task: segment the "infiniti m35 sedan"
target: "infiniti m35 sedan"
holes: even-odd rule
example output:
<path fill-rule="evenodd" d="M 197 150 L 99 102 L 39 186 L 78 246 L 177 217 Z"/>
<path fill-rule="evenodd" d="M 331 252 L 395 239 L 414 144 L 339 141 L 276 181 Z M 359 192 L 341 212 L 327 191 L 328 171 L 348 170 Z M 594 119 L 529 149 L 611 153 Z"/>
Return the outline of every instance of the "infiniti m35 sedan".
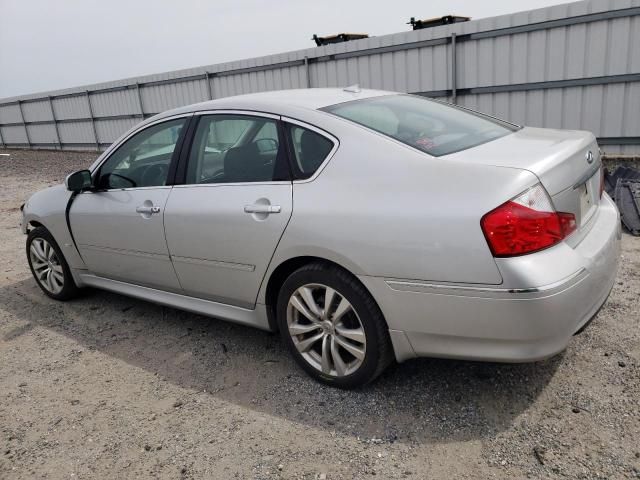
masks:
<path fill-rule="evenodd" d="M 347 389 L 374 380 L 391 362 L 424 356 L 507 362 L 531 362 L 562 352 L 574 334 L 586 326 L 606 300 L 613 285 L 618 263 L 621 231 L 618 210 L 604 191 L 599 148 L 592 133 L 522 127 L 453 105 L 412 95 L 349 88 L 292 90 L 224 98 L 168 111 L 146 120 L 113 143 L 89 169 L 72 173 L 63 184 L 35 193 L 23 207 L 22 229 L 27 235 L 26 252 L 33 276 L 46 295 L 59 300 L 71 299 L 83 286 L 95 287 L 279 333 L 303 370 L 319 381 Z"/>

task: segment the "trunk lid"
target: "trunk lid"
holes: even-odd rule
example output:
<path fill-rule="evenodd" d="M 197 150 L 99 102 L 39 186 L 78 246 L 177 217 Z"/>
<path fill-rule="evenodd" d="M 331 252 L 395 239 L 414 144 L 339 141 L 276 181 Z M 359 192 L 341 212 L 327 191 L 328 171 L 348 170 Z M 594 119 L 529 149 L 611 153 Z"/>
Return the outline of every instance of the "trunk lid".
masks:
<path fill-rule="evenodd" d="M 573 213 L 579 228 L 584 227 L 597 209 L 599 201 L 601 162 L 599 149 L 594 134 L 584 131 L 559 130 L 525 127 L 514 133 L 471 149 L 442 158 L 456 159 L 495 166 L 523 169 L 531 172 L 536 175 L 549 194 L 557 211 Z"/>

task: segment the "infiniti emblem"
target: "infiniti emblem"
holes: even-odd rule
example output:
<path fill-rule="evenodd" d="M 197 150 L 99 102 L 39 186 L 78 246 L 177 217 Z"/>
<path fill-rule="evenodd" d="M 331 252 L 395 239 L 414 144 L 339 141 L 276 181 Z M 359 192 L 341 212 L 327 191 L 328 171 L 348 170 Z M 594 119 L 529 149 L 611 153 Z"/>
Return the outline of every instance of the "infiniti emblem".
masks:
<path fill-rule="evenodd" d="M 588 151 L 585 156 L 586 160 L 589 164 L 593 163 L 594 159 L 593 154 L 591 151 Z"/>

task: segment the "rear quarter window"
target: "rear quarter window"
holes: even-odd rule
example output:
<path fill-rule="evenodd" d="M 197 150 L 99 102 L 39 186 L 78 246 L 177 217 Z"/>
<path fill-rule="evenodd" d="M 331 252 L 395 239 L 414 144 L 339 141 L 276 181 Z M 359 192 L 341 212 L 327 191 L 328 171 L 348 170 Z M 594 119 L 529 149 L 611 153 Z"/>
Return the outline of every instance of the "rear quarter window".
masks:
<path fill-rule="evenodd" d="M 314 131 L 300 126 L 290 124 L 287 128 L 293 156 L 295 173 L 297 179 L 305 179 L 312 176 L 328 156 L 333 149 L 334 145 L 333 141 Z"/>
<path fill-rule="evenodd" d="M 326 107 L 322 110 L 366 127 L 395 139 L 433 156 L 441 156 L 464 150 L 500 138 L 513 132 L 519 127 L 482 114 L 466 110 L 455 106 L 413 95 L 388 95 L 347 102 Z"/>

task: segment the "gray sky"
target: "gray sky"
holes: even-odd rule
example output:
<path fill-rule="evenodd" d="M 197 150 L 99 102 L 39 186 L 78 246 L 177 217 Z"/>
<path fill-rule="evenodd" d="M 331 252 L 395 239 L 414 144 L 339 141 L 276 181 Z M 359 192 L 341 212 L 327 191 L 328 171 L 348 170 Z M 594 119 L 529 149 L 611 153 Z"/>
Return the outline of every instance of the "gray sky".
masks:
<path fill-rule="evenodd" d="M 310 47 L 314 45 L 311 39 L 313 33 L 324 35 L 342 32 L 361 32 L 376 36 L 408 30 L 406 23 L 410 17 L 427 18 L 449 14 L 457 14 L 480 18 L 564 3 L 560 0 L 433 0 L 273 0 L 269 1 L 247 0 L 0 0 L 0 98 L 28 93 L 50 90 L 253 57 Z"/>

